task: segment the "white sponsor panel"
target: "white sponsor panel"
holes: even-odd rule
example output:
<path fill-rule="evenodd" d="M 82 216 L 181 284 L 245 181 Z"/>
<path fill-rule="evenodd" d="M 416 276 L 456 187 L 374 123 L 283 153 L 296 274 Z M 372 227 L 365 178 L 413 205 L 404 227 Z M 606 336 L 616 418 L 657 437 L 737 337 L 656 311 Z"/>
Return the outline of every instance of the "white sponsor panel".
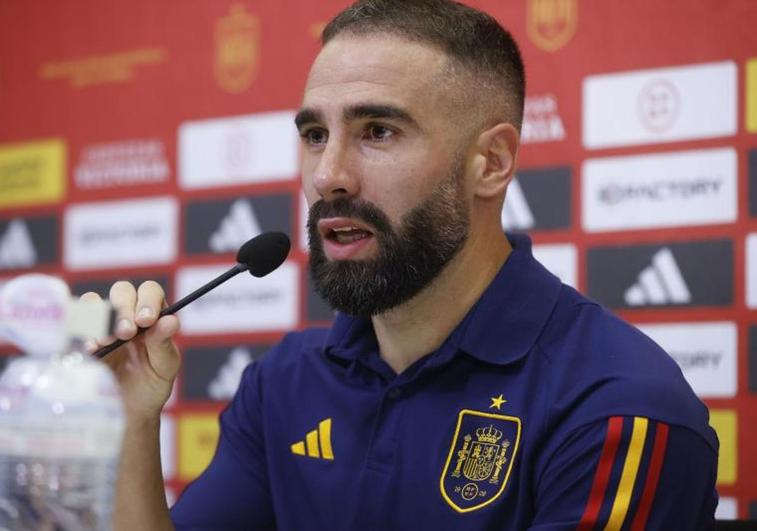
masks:
<path fill-rule="evenodd" d="M 275 271 L 262 278 L 252 278 L 247 272 L 238 275 L 184 308 L 181 313 L 182 333 L 189 335 L 235 332 L 242 333 L 275 330 L 286 330 L 292 328 L 297 324 L 299 303 L 299 267 L 295 262 L 287 261 Z M 176 282 L 177 298 L 183 297 L 227 270 L 225 266 L 182 267 L 177 273 Z"/>
<path fill-rule="evenodd" d="M 288 180 L 295 178 L 298 172 L 298 135 L 293 122 L 294 114 L 291 110 L 269 113 L 187 122 L 180 126 L 178 134 L 178 164 L 179 182 L 182 188 L 189 189 Z"/>
<path fill-rule="evenodd" d="M 571 244 L 542 244 L 533 246 L 533 254 L 535 258 L 554 274 L 564 283 L 575 288 L 577 285 L 577 250 L 575 246 Z"/>
<path fill-rule="evenodd" d="M 64 262 L 66 267 L 73 270 L 171 263 L 176 257 L 177 239 L 178 205 L 174 197 L 157 197 L 155 198 L 80 204 L 69 207 L 65 216 L 64 243 Z"/>
<path fill-rule="evenodd" d="M 525 98 L 524 113 L 521 135 L 522 144 L 549 142 L 564 140 L 566 135 L 564 125 L 558 110 L 558 100 L 554 94 L 549 93 L 545 94 L 528 96 Z"/>
<path fill-rule="evenodd" d="M 175 421 L 171 415 L 161 414 L 160 419 L 160 431 L 159 435 L 160 441 L 160 452 L 163 479 L 169 479 L 173 478 L 176 472 L 176 435 Z"/>
<path fill-rule="evenodd" d="M 751 233 L 746 238 L 746 303 L 749 308 L 753 309 L 757 308 L 757 233 Z"/>
<path fill-rule="evenodd" d="M 159 139 L 135 139 L 129 140 L 91 145 L 82 150 L 79 161 L 74 171 L 74 181 L 79 188 L 86 189 L 93 189 L 161 183 L 167 181 L 170 171 L 163 142 Z"/>
<path fill-rule="evenodd" d="M 588 232 L 595 232 L 722 223 L 730 223 L 736 221 L 738 208 L 737 193 L 737 152 L 732 148 L 706 150 L 585 160 L 582 169 L 583 228 Z"/>
<path fill-rule="evenodd" d="M 652 258 L 652 263 L 640 272 L 637 282 L 628 288 L 624 294 L 625 302 L 630 306 L 677 304 L 685 304 L 690 302 L 692 297 L 689 289 L 671 250 L 666 247 L 659 250 Z"/>
<path fill-rule="evenodd" d="M 727 398 L 735 396 L 737 391 L 737 325 L 732 322 L 701 322 L 691 323 L 639 324 L 638 328 L 650 337 L 672 356 L 681 368 L 684 376 L 698 396 L 702 398 Z"/>
<path fill-rule="evenodd" d="M 715 519 L 720 520 L 733 520 L 738 519 L 738 508 L 737 499 L 730 497 L 722 497 L 721 495 L 715 513 Z"/>
<path fill-rule="evenodd" d="M 737 129 L 737 65 L 731 61 L 588 76 L 583 84 L 583 145 L 590 149 L 728 136 L 735 134 Z"/>

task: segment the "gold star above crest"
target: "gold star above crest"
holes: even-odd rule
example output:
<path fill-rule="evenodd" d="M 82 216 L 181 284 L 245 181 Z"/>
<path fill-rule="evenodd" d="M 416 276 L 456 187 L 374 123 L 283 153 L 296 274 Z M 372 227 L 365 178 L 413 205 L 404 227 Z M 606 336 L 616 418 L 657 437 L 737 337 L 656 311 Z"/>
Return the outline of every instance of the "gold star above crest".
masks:
<path fill-rule="evenodd" d="M 491 397 L 492 404 L 490 405 L 490 409 L 493 408 L 497 408 L 495 409 L 500 410 L 503 403 L 507 402 L 508 401 L 504 399 L 502 394 L 498 394 L 500 395 L 496 397 Z"/>

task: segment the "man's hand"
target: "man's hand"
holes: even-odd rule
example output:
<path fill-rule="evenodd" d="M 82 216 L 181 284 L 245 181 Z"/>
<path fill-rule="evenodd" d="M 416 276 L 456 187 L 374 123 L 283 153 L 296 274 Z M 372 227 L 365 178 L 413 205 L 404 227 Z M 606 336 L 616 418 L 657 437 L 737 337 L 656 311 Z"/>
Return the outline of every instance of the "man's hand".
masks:
<path fill-rule="evenodd" d="M 159 311 L 165 306 L 165 294 L 161 286 L 153 281 L 145 281 L 136 290 L 130 282 L 118 281 L 111 287 L 109 297 L 116 314 L 115 337 L 104 338 L 97 346 L 103 346 L 113 342 L 116 338 L 125 340 L 134 339 L 111 353 L 103 359 L 115 373 L 119 381 L 124 401 L 124 405 L 128 420 L 138 422 L 156 419 L 170 395 L 173 382 L 180 366 L 180 355 L 172 339 L 179 329 L 179 322 L 177 316 L 169 315 L 158 318 Z M 89 292 L 81 296 L 82 300 L 100 299 L 96 293 Z M 138 327 L 151 328 L 136 338 Z"/>

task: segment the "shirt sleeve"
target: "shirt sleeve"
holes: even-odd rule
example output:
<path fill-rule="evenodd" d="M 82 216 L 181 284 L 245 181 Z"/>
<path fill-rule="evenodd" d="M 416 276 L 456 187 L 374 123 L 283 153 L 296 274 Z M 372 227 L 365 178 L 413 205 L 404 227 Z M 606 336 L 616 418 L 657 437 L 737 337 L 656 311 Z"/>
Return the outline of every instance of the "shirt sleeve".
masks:
<path fill-rule="evenodd" d="M 697 433 L 686 428 L 639 417 L 618 416 L 589 424 L 573 432 L 550 457 L 536 485 L 536 516 L 531 529 L 540 531 L 569 529 L 583 531 L 598 529 L 621 530 L 711 529 L 718 498 L 715 488 L 717 468 L 717 452 Z"/>
<path fill-rule="evenodd" d="M 188 486 L 171 510 L 171 517 L 176 530 L 262 530 L 275 529 L 275 524 L 269 487 L 262 430 L 260 372 L 259 363 L 253 363 L 245 371 L 233 400 L 220 416 L 220 438 L 214 457 L 206 470 Z"/>

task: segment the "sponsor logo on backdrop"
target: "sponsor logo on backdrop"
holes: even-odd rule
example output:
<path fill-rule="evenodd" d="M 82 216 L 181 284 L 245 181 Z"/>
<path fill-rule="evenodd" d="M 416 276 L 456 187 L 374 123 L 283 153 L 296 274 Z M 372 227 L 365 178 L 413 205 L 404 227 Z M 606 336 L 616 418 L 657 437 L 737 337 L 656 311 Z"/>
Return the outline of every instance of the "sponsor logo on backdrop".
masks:
<path fill-rule="evenodd" d="M 290 111 L 268 113 L 188 122 L 181 124 L 178 133 L 178 172 L 180 186 L 185 189 L 192 189 L 288 180 L 295 178 L 298 172 L 298 136 L 293 123 L 294 113 Z"/>
<path fill-rule="evenodd" d="M 176 474 L 175 457 L 175 423 L 172 415 L 160 414 L 160 431 L 159 435 L 160 443 L 160 452 L 162 473 L 164 480 L 169 480 Z"/>
<path fill-rule="evenodd" d="M 533 246 L 533 256 L 564 283 L 572 287 L 577 287 L 577 250 L 575 246 L 571 244 L 542 244 Z"/>
<path fill-rule="evenodd" d="M 10 270 L 23 269 L 56 262 L 58 253 L 58 225 L 56 216 L 43 216 L 45 217 L 22 218 L 14 218 L 7 220 L 0 220 L 0 270 Z"/>
<path fill-rule="evenodd" d="M 716 149 L 586 160 L 582 167 L 583 224 L 585 231 L 591 232 L 735 222 L 737 215 L 737 154 L 733 148 Z"/>
<path fill-rule="evenodd" d="M 161 183 L 168 181 L 170 170 L 163 142 L 158 139 L 137 139 L 115 142 L 95 144 L 83 149 L 74 171 L 74 179 L 77 187 L 87 190 Z"/>
<path fill-rule="evenodd" d="M 519 180 L 513 180 L 508 187 L 507 194 L 507 199 L 504 204 L 501 216 L 502 227 L 506 230 L 517 229 L 522 230 L 533 229 L 535 222 L 534 217 L 523 192 Z"/>
<path fill-rule="evenodd" d="M 244 369 L 250 364 L 262 356 L 270 347 L 269 345 L 244 345 L 232 347 L 223 346 L 213 347 L 192 347 L 185 349 L 183 353 L 185 360 L 182 382 L 182 396 L 185 400 L 198 401 L 228 401 L 233 397 L 239 385 Z"/>
<path fill-rule="evenodd" d="M 66 180 L 66 146 L 63 140 L 57 139 L 14 144 L 0 145 L 0 208 L 55 203 L 63 199 Z"/>
<path fill-rule="evenodd" d="M 505 230 L 547 230 L 569 228 L 571 219 L 571 176 L 569 167 L 556 167 L 551 168 L 521 171 L 508 187 L 501 217 L 502 225 Z"/>
<path fill-rule="evenodd" d="M 258 18 L 248 12 L 242 4 L 232 4 L 228 14 L 217 21 L 215 29 L 215 58 L 214 69 L 216 82 L 226 91 L 234 94 L 242 92 L 250 87 L 257 73 L 259 61 L 260 47 L 260 23 Z"/>
<path fill-rule="evenodd" d="M 183 481 L 191 481 L 206 469 L 213 457 L 218 443 L 219 431 L 218 415 L 214 413 L 210 414 L 201 413 L 197 414 L 183 414 L 178 417 L 179 451 L 179 460 L 178 465 L 179 479 Z"/>
<path fill-rule="evenodd" d="M 757 309 L 757 233 L 752 233 L 746 236 L 746 303 L 749 308 L 753 309 Z"/>
<path fill-rule="evenodd" d="M 43 63 L 39 71 L 39 77 L 46 80 L 67 80 L 70 86 L 76 88 L 82 88 L 95 85 L 121 83 L 132 81 L 135 76 L 135 72 L 139 67 L 164 63 L 169 55 L 165 49 L 153 47 L 135 49 L 56 62 Z"/>
<path fill-rule="evenodd" d="M 212 251 L 218 253 L 233 251 L 237 249 L 251 237 L 261 234 L 260 224 L 250 203 L 242 199 L 233 202 L 227 216 L 223 218 L 219 227 L 210 237 L 209 246 Z"/>
<path fill-rule="evenodd" d="M 737 325 L 732 322 L 699 322 L 690 323 L 645 324 L 637 326 L 670 354 L 680 367 L 686 379 L 700 398 L 730 398 L 737 394 Z"/>
<path fill-rule="evenodd" d="M 596 247 L 588 250 L 588 295 L 611 308 L 645 308 L 679 306 L 725 306 L 733 303 L 733 244 L 731 240 L 712 240 L 623 246 Z"/>
<path fill-rule="evenodd" d="M 732 61 L 588 76 L 583 84 L 583 145 L 590 149 L 728 136 L 735 134 L 737 129 L 737 68 Z"/>
<path fill-rule="evenodd" d="M 666 80 L 660 79 L 654 79 L 641 88 L 638 99 L 638 105 L 640 118 L 643 125 L 652 132 L 663 132 L 670 128 L 675 122 L 680 112 L 681 100 L 676 86 Z"/>
<path fill-rule="evenodd" d="M 745 124 L 747 132 L 753 133 L 757 133 L 757 58 L 753 58 L 746 61 L 745 74 L 745 96 L 746 100 L 745 105 Z"/>
<path fill-rule="evenodd" d="M 530 39 L 537 47 L 549 52 L 554 52 L 568 43 L 575 33 L 578 19 L 578 0 L 528 0 L 527 7 L 527 32 Z"/>
<path fill-rule="evenodd" d="M 224 333 L 234 332 L 243 333 L 266 331 L 288 330 L 297 324 L 299 303 L 299 267 L 295 262 L 287 261 L 274 272 L 260 279 L 255 279 L 246 273 L 238 275 L 196 301 L 182 310 L 182 334 L 189 335 Z M 227 266 L 199 266 L 182 268 L 177 272 L 176 283 L 177 298 L 184 296 L 227 270 Z"/>
<path fill-rule="evenodd" d="M 653 255 L 651 265 L 643 269 L 639 275 L 637 281 L 624 292 L 624 299 L 627 305 L 632 306 L 676 304 L 685 304 L 691 301 L 691 294 L 670 249 L 665 247 Z"/>
<path fill-rule="evenodd" d="M 558 100 L 554 94 L 543 94 L 545 95 L 529 96 L 525 98 L 524 119 L 521 134 L 522 144 L 549 142 L 564 140 L 566 135 L 562 119 L 558 111 Z"/>
<path fill-rule="evenodd" d="M 757 217 L 757 149 L 751 149 L 748 154 L 749 191 L 749 212 L 751 217 Z"/>
<path fill-rule="evenodd" d="M 737 465 L 738 461 L 737 448 L 738 416 L 736 410 L 724 409 L 710 409 L 710 424 L 717 434 L 720 445 L 719 449 L 717 473 L 717 485 L 731 485 L 735 483 L 737 479 Z"/>
<path fill-rule="evenodd" d="M 64 233 L 65 251 L 64 262 L 66 267 L 73 270 L 163 264 L 173 261 L 176 255 L 176 235 L 178 219 L 178 205 L 173 197 L 156 197 L 144 199 L 79 204 L 71 206 L 66 212 Z"/>
<path fill-rule="evenodd" d="M 218 199 L 189 203 L 185 208 L 184 241 L 186 251 L 190 254 L 236 252 L 241 245 L 253 237 L 267 231 L 278 231 L 291 234 L 292 195 L 288 193 L 250 196 L 233 199 Z"/>
<path fill-rule="evenodd" d="M 29 231 L 25 222 L 21 219 L 14 219 L 8 225 L 5 231 L 0 237 L 0 267 L 9 268 L 22 268 L 31 267 L 35 265 L 37 261 L 37 255 Z"/>

